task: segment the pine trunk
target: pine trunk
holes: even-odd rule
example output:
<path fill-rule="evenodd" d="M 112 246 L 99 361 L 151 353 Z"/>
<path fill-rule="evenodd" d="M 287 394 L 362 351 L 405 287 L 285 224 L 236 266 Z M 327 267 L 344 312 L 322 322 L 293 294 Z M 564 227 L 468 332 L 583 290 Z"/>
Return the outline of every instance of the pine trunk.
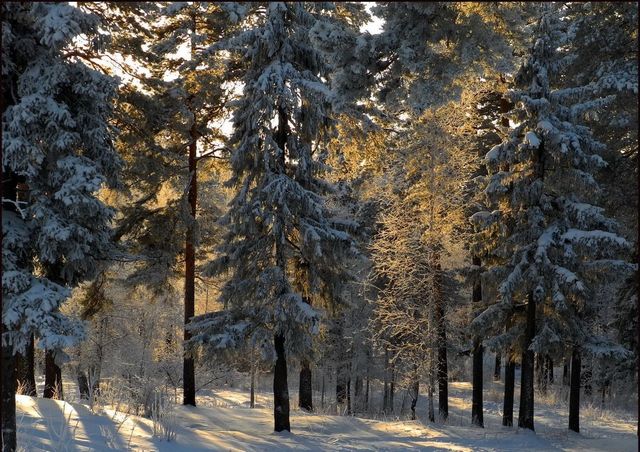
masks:
<path fill-rule="evenodd" d="M 324 404 L 325 398 L 325 371 L 323 368 L 321 387 L 321 408 L 324 409 L 325 403 Z"/>
<path fill-rule="evenodd" d="M 472 383 L 472 424 L 483 428 L 483 347 L 479 337 L 475 337 L 473 341 L 473 348 L 472 352 L 473 360 Z M 476 305 L 481 303 L 482 291 L 479 277 L 473 284 L 472 301 Z M 481 267 L 481 259 L 473 255 L 472 260 L 473 265 Z"/>
<path fill-rule="evenodd" d="M 503 407 L 503 415 L 502 426 L 513 426 L 513 412 L 514 400 L 515 378 L 515 362 L 511 353 L 507 353 L 507 362 L 505 368 L 504 404 Z"/>
<path fill-rule="evenodd" d="M 416 418 L 416 407 L 418 399 L 419 393 L 419 379 L 417 373 L 417 369 L 413 368 L 416 373 L 414 382 L 412 386 L 411 397 L 411 420 L 415 420 Z"/>
<path fill-rule="evenodd" d="M 448 417 L 448 376 L 447 353 L 447 346 L 446 325 L 444 309 L 444 300 L 442 284 L 442 272 L 439 261 L 436 265 L 436 282 L 435 286 L 436 292 L 436 311 L 438 334 L 438 366 L 437 370 L 438 378 L 439 406 L 439 416 L 442 421 L 446 421 Z"/>
<path fill-rule="evenodd" d="M 289 395 L 287 377 L 287 368 L 285 350 L 285 339 L 283 334 L 276 334 L 274 337 L 274 345 L 276 353 L 276 361 L 274 369 L 274 382 L 273 386 L 274 396 L 274 429 L 276 432 L 285 431 L 290 431 L 290 423 L 289 414 L 290 410 L 289 401 Z"/>
<path fill-rule="evenodd" d="M 548 363 L 548 357 L 545 355 L 541 355 L 540 359 L 541 359 L 542 363 L 541 368 L 542 368 L 541 389 L 542 393 L 546 394 L 548 385 L 549 378 Z"/>
<path fill-rule="evenodd" d="M 345 364 L 340 364 L 337 366 L 336 379 L 336 400 L 339 405 L 345 405 L 346 411 L 348 413 L 350 413 L 351 409 L 350 391 L 349 366 Z"/>
<path fill-rule="evenodd" d="M 252 360 L 251 368 L 251 372 L 250 391 L 250 408 L 255 408 L 255 386 L 256 374 L 255 365 L 253 361 Z"/>
<path fill-rule="evenodd" d="M 578 349 L 574 347 L 571 360 L 571 379 L 570 390 L 569 413 L 569 429 L 579 433 L 580 386 L 581 382 L 581 357 Z"/>
<path fill-rule="evenodd" d="M 495 357 L 494 373 L 493 377 L 495 382 L 496 381 L 500 381 L 501 379 L 501 357 L 500 353 L 497 353 Z"/>
<path fill-rule="evenodd" d="M 17 385 L 22 388 L 23 394 L 34 397 L 37 396 L 36 390 L 35 371 L 35 361 L 34 336 L 32 334 L 24 354 L 17 355 L 16 374 Z"/>
<path fill-rule="evenodd" d="M 369 401 L 370 385 L 369 377 L 367 375 L 365 389 L 364 407 L 364 411 L 367 412 L 368 412 L 369 405 Z"/>
<path fill-rule="evenodd" d="M 80 399 L 85 400 L 90 400 L 90 391 L 89 384 L 87 376 L 83 371 L 78 368 L 76 373 L 78 386 L 78 390 L 80 394 Z"/>
<path fill-rule="evenodd" d="M 563 374 L 562 381 L 565 386 L 569 385 L 569 362 L 567 358 L 564 358 L 563 369 Z"/>
<path fill-rule="evenodd" d="M 387 414 L 389 407 L 389 394 L 388 387 L 389 377 L 388 379 L 389 371 L 389 355 L 388 350 L 389 349 L 385 348 L 384 365 L 384 372 L 383 395 L 383 413 Z"/>
<path fill-rule="evenodd" d="M 43 396 L 45 398 L 53 398 L 61 400 L 64 399 L 61 373 L 61 369 L 55 362 L 53 350 L 45 350 L 45 382 Z"/>
<path fill-rule="evenodd" d="M 346 386 L 345 382 L 342 378 L 338 370 L 338 374 L 336 378 L 336 402 L 339 404 L 344 404 L 346 399 Z"/>
<path fill-rule="evenodd" d="M 394 413 L 394 406 L 395 384 L 395 362 L 392 362 L 390 368 L 390 373 L 389 394 L 389 398 L 388 396 L 389 404 L 389 409 L 390 413 Z"/>
<path fill-rule="evenodd" d="M 185 327 L 183 336 L 185 343 L 192 337 L 186 326 L 195 314 L 195 228 L 197 201 L 197 147 L 198 133 L 195 112 L 193 112 L 193 121 L 189 130 L 190 140 L 188 150 L 189 186 L 187 198 L 189 204 L 190 218 L 187 227 L 185 242 L 185 275 L 184 323 Z M 183 405 L 196 406 L 195 393 L 195 371 L 194 358 L 185 352 L 183 359 Z M 196 32 L 196 21 L 194 16 L 192 24 L 192 33 Z M 195 50 L 192 46 L 191 51 L 192 57 Z"/>
<path fill-rule="evenodd" d="M 2 445 L 2 452 L 14 452 L 17 447 L 16 405 L 15 396 L 15 386 L 16 382 L 15 377 L 15 359 L 11 347 L 0 346 L 0 395 L 1 399 L 0 404 L 0 442 Z M 0 327 L 4 329 L 0 321 Z"/>
<path fill-rule="evenodd" d="M 362 377 L 358 376 L 355 377 L 354 397 L 357 398 L 362 396 L 363 385 L 363 381 Z"/>
<path fill-rule="evenodd" d="M 483 346 L 476 337 L 473 344 L 473 355 L 472 390 L 472 424 L 479 427 L 484 427 L 483 418 Z"/>
<path fill-rule="evenodd" d="M 101 373 L 101 365 L 99 360 L 98 365 L 90 366 L 88 373 L 88 379 L 91 392 L 93 396 L 100 395 Z"/>
<path fill-rule="evenodd" d="M 548 384 L 553 385 L 554 383 L 554 365 L 553 361 L 550 356 L 547 356 L 546 367 Z"/>
<path fill-rule="evenodd" d="M 388 384 L 385 375 L 385 378 L 383 386 L 383 405 L 382 409 L 383 413 L 387 414 L 388 412 Z"/>
<path fill-rule="evenodd" d="M 4 321 L 0 318 L 0 444 L 2 452 L 14 452 L 17 448 L 16 402 L 15 399 L 16 384 L 15 373 L 15 356 L 11 346 L 6 346 L 3 341 L 5 329 Z M 5 199 L 17 200 L 17 180 L 15 175 L 11 171 L 7 171 L 0 165 L 0 173 L 2 180 L 2 190 L 1 197 Z M 10 96 L 6 96 L 7 93 L 3 90 L 2 97 L 4 114 Z M 4 297 L 0 296 L 0 314 L 5 312 L 3 304 Z M 5 209 L 4 202 L 1 208 Z M 14 210 L 12 207 L 7 210 Z"/>
<path fill-rule="evenodd" d="M 506 352 L 505 379 L 503 407 L 503 416 L 502 425 L 512 427 L 513 423 L 514 391 L 515 391 L 515 356 L 510 347 Z M 512 326 L 512 317 L 508 316 L 505 323 L 505 328 L 508 332 Z"/>
<path fill-rule="evenodd" d="M 428 390 L 429 397 L 428 410 L 428 417 L 430 422 L 435 422 L 435 418 L 434 401 L 433 402 L 434 397 L 434 393 L 433 384 L 430 384 Z"/>
<path fill-rule="evenodd" d="M 359 375 L 355 377 L 354 398 L 354 412 L 357 412 L 362 409 L 363 387 L 363 378 Z"/>
<path fill-rule="evenodd" d="M 310 412 L 313 410 L 312 393 L 312 373 L 309 362 L 306 358 L 301 361 L 301 366 L 299 380 L 299 408 Z"/>
<path fill-rule="evenodd" d="M 525 340 L 523 346 L 521 380 L 521 388 L 518 427 L 534 430 L 534 352 L 529 349 L 535 333 L 536 308 L 534 299 L 532 294 L 529 294 L 526 309 L 526 317 Z"/>
<path fill-rule="evenodd" d="M 350 375 L 347 381 L 346 391 L 347 405 L 347 414 L 350 415 L 352 414 L 352 410 L 351 389 L 351 380 Z"/>

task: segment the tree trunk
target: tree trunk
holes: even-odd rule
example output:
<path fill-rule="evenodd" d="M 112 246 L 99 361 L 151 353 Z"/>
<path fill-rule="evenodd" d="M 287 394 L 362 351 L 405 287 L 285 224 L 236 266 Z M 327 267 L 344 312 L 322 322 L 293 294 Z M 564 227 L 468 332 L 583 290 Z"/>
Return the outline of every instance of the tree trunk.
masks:
<path fill-rule="evenodd" d="M 553 385 L 554 383 L 554 365 L 553 361 L 550 356 L 547 356 L 546 367 L 548 384 Z"/>
<path fill-rule="evenodd" d="M 435 286 L 436 294 L 436 314 L 438 333 L 438 365 L 437 369 L 438 377 L 439 405 L 439 416 L 442 421 L 446 421 L 448 417 L 448 377 L 447 354 L 447 346 L 446 327 L 444 307 L 444 300 L 442 282 L 442 270 L 439 262 L 436 263 L 436 282 Z"/>
<path fill-rule="evenodd" d="M 368 413 L 369 403 L 370 383 L 370 380 L 368 375 L 367 374 L 366 381 L 365 390 L 364 407 L 364 411 Z"/>
<path fill-rule="evenodd" d="M 3 340 L 5 331 L 4 321 L 0 318 L 0 443 L 2 452 L 14 452 L 17 446 L 16 406 L 15 395 L 16 388 L 15 369 L 15 356 L 12 346 L 6 346 Z M 17 185 L 19 181 L 18 176 L 0 166 L 0 175 L 2 180 L 0 197 L 4 199 L 18 200 Z M 6 95 L 4 82 L 2 95 L 3 113 L 6 109 L 11 97 Z M 5 312 L 3 305 L 4 297 L 0 296 L 0 314 Z M 2 203 L 2 209 L 15 211 L 15 206 L 7 207 Z"/>
<path fill-rule="evenodd" d="M 83 371 L 78 368 L 76 373 L 77 377 L 78 389 L 80 395 L 80 399 L 85 400 L 90 400 L 90 390 L 87 376 Z"/>
<path fill-rule="evenodd" d="M 325 403 L 324 404 L 325 398 L 325 370 L 323 369 L 322 377 L 321 390 L 321 408 L 324 409 Z"/>
<path fill-rule="evenodd" d="M 55 398 L 61 400 L 64 398 L 63 393 L 61 370 L 59 366 L 55 362 L 53 350 L 45 350 L 45 383 L 43 395 L 44 398 Z"/>
<path fill-rule="evenodd" d="M 565 386 L 569 385 L 569 362 L 567 358 L 565 356 L 563 366 L 563 373 L 562 382 Z"/>
<path fill-rule="evenodd" d="M 363 392 L 363 378 L 358 374 L 355 379 L 354 396 L 354 412 L 358 412 L 362 409 L 363 403 L 362 404 Z"/>
<path fill-rule="evenodd" d="M 434 396 L 434 387 L 432 383 L 429 384 L 428 393 L 429 397 L 428 408 L 428 417 L 430 422 L 435 422 L 435 418 L 434 401 L 433 402 Z"/>
<path fill-rule="evenodd" d="M 309 361 L 305 358 L 301 360 L 301 365 L 299 379 L 299 398 L 298 402 L 299 408 L 309 412 L 313 411 L 312 388 L 312 373 Z M 303 301 L 309 305 L 311 305 L 311 300 L 307 297 L 303 297 Z"/>
<path fill-rule="evenodd" d="M 493 374 L 494 381 L 500 381 L 501 379 L 501 357 L 500 353 L 496 353 L 495 359 L 494 372 L 494 376 Z"/>
<path fill-rule="evenodd" d="M 506 356 L 507 362 L 505 368 L 504 404 L 503 407 L 503 415 L 502 426 L 513 426 L 513 411 L 514 399 L 515 377 L 515 362 L 513 356 L 509 351 Z"/>
<path fill-rule="evenodd" d="M 439 346 L 438 353 L 438 378 L 439 400 L 439 416 L 444 422 L 448 417 L 448 380 L 447 357 L 446 345 L 444 346 Z M 439 340 L 447 340 L 443 338 L 444 334 Z"/>
<path fill-rule="evenodd" d="M 312 373 L 309 362 L 306 358 L 301 361 L 301 366 L 299 380 L 299 408 L 310 412 L 313 410 L 312 393 Z"/>
<path fill-rule="evenodd" d="M 411 411 L 411 420 L 416 420 L 416 407 L 418 399 L 419 393 L 419 378 L 417 374 L 417 366 L 414 366 L 415 377 L 414 378 L 414 382 L 411 389 L 411 407 L 410 405 Z"/>
<path fill-rule="evenodd" d="M 354 395 L 355 399 L 362 396 L 363 386 L 363 380 L 361 376 L 357 375 L 355 378 Z"/>
<path fill-rule="evenodd" d="M 390 413 L 394 413 L 394 406 L 395 384 L 395 380 L 396 376 L 395 369 L 395 362 L 392 362 L 390 368 L 390 373 L 389 394 L 389 398 L 388 396 L 389 404 L 389 409 Z"/>
<path fill-rule="evenodd" d="M 24 354 L 20 354 L 16 356 L 16 374 L 17 386 L 22 388 L 24 394 L 29 396 L 36 397 L 35 365 L 34 354 L 35 356 L 34 343 L 34 336 L 32 334 Z"/>
<path fill-rule="evenodd" d="M 346 411 L 349 415 L 351 410 L 350 385 L 350 375 L 349 364 L 342 363 L 337 366 L 336 379 L 336 400 L 339 405 L 346 405 Z"/>
<path fill-rule="evenodd" d="M 518 427 L 534 430 L 534 352 L 528 349 L 535 334 L 536 306 L 531 292 L 528 297 L 526 317 L 525 340 L 523 346 L 522 361 L 520 401 Z"/>
<path fill-rule="evenodd" d="M 483 347 L 479 337 L 474 337 L 472 354 L 473 358 L 472 385 L 472 424 L 483 428 Z M 479 278 L 473 283 L 472 302 L 477 305 L 482 301 L 481 282 Z M 473 255 L 472 260 L 473 265 L 481 267 L 481 259 Z M 475 308 L 477 311 L 479 308 Z"/>
<path fill-rule="evenodd" d="M 541 368 L 542 369 L 541 388 L 542 393 L 546 394 L 548 385 L 549 378 L 548 363 L 548 357 L 545 355 L 541 355 L 540 358 L 542 363 Z"/>
<path fill-rule="evenodd" d="M 350 375 L 347 380 L 346 391 L 347 410 L 347 414 L 350 415 L 352 414 L 352 410 L 351 389 L 351 380 Z"/>
<path fill-rule="evenodd" d="M 383 395 L 383 413 L 387 414 L 389 406 L 389 396 L 388 387 L 389 377 L 388 379 L 389 373 L 389 355 L 388 350 L 389 349 L 385 348 L 384 363 L 384 372 Z"/>
<path fill-rule="evenodd" d="M 290 431 L 290 423 L 289 414 L 290 410 L 289 401 L 289 395 L 287 377 L 287 368 L 285 350 L 284 346 L 285 342 L 284 334 L 276 334 L 274 337 L 274 344 L 277 358 L 274 369 L 274 382 L 273 386 L 274 394 L 274 429 L 276 432 L 285 431 Z"/>
<path fill-rule="evenodd" d="M 188 148 L 189 186 L 187 198 L 189 205 L 190 218 L 187 227 L 185 242 L 185 248 L 184 321 L 185 326 L 183 335 L 185 343 L 192 337 L 186 326 L 191 320 L 195 313 L 195 230 L 197 199 L 197 141 L 199 137 L 195 112 L 192 110 L 193 120 L 189 131 L 190 141 Z M 183 359 L 183 405 L 196 406 L 195 393 L 195 371 L 194 358 L 185 352 Z M 194 16 L 192 23 L 192 32 L 196 32 L 197 24 Z M 193 57 L 195 50 L 192 45 L 191 52 Z"/>
<path fill-rule="evenodd" d="M 399 413 L 401 416 L 404 415 L 406 406 L 407 398 L 409 396 L 410 388 L 407 388 L 407 389 L 403 394 L 400 408 Z"/>
<path fill-rule="evenodd" d="M 255 408 L 255 387 L 256 373 L 255 364 L 252 359 L 251 370 L 250 392 L 250 408 Z"/>
<path fill-rule="evenodd" d="M 16 383 L 15 374 L 15 358 L 11 346 L 0 346 L 1 353 L 0 362 L 0 395 L 1 399 L 0 412 L 0 442 L 2 445 L 2 452 L 14 452 L 17 447 L 17 437 L 16 414 L 15 387 Z M 5 330 L 0 321 L 0 332 Z"/>
<path fill-rule="evenodd" d="M 340 372 L 338 369 L 338 373 L 336 377 L 336 402 L 339 404 L 344 404 L 346 399 L 346 382 L 345 382 L 340 374 Z"/>
<path fill-rule="evenodd" d="M 484 427 L 483 420 L 483 346 L 476 337 L 473 344 L 473 361 L 472 384 L 472 424 L 479 427 Z"/>
<path fill-rule="evenodd" d="M 579 432 L 579 416 L 581 373 L 581 357 L 578 350 L 575 346 L 572 352 L 571 367 L 570 401 L 569 402 L 569 429 L 576 432 Z"/>
<path fill-rule="evenodd" d="M 99 360 L 97 365 L 92 365 L 88 370 L 88 382 L 90 387 L 91 393 L 93 397 L 100 395 L 101 373 L 101 360 Z"/>

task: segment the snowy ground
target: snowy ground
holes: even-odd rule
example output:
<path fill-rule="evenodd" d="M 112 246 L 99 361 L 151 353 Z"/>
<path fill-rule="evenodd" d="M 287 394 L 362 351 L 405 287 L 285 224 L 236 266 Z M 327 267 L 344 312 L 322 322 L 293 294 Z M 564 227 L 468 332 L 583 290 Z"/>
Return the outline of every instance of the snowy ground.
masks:
<path fill-rule="evenodd" d="M 426 402 L 423 398 L 418 406 L 419 421 L 374 420 L 342 416 L 307 414 L 294 410 L 291 419 L 293 433 L 277 434 L 272 431 L 272 412 L 269 393 L 258 394 L 258 408 L 248 409 L 248 393 L 235 390 L 221 390 L 200 398 L 201 406 L 196 408 L 177 406 L 173 410 L 176 439 L 170 442 L 153 436 L 153 423 L 150 419 L 122 414 L 106 409 L 95 415 L 84 405 L 18 396 L 19 442 L 23 450 L 89 451 L 118 450 L 198 451 L 211 450 L 331 450 L 441 450 L 478 451 L 503 450 L 630 451 L 638 450 L 633 413 L 615 413 L 586 409 L 582 419 L 582 434 L 569 433 L 566 428 L 567 414 L 561 403 L 541 400 L 536 406 L 536 434 L 515 428 L 507 429 L 500 426 L 500 384 L 492 383 L 485 393 L 485 430 L 469 427 L 470 399 L 470 383 L 452 383 L 450 387 L 450 419 L 446 425 L 424 422 Z"/>

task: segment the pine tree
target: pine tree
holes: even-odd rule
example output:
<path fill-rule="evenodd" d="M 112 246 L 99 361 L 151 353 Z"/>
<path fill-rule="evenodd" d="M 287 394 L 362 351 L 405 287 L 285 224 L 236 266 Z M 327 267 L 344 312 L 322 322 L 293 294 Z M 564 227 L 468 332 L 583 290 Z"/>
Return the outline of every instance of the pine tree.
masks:
<path fill-rule="evenodd" d="M 519 426 L 534 430 L 533 360 L 534 352 L 560 355 L 567 343 L 577 353 L 603 343 L 587 329 L 585 321 L 591 309 L 588 301 L 597 273 L 603 273 L 612 278 L 616 270 L 627 266 L 626 262 L 612 259 L 629 251 L 629 243 L 615 233 L 616 223 L 604 214 L 604 210 L 593 205 L 599 188 L 593 174 L 606 164 L 599 154 L 604 148 L 579 121 L 585 111 L 601 109 L 611 98 L 588 98 L 589 88 L 562 86 L 560 74 L 568 62 L 561 49 L 568 36 L 557 16 L 561 8 L 556 5 L 545 5 L 537 26 L 535 41 L 528 58 L 515 77 L 516 89 L 509 93 L 516 105 L 514 120 L 520 122 L 514 129 L 509 140 L 491 149 L 484 158 L 489 172 L 485 193 L 496 210 L 480 212 L 472 216 L 472 220 L 483 227 L 490 253 L 508 261 L 507 265 L 490 268 L 485 276 L 497 282 L 499 298 L 473 321 L 476 331 L 488 331 L 493 327 L 493 338 L 487 342 L 498 348 L 519 339 L 522 352 L 522 373 Z M 521 317 L 505 332 L 495 332 L 513 315 Z M 570 428 L 577 430 L 577 424 L 571 423 Z"/>
<path fill-rule="evenodd" d="M 177 146 L 186 145 L 188 157 L 187 195 L 186 236 L 184 251 L 185 261 L 185 289 L 184 318 L 185 326 L 189 323 L 195 312 L 195 285 L 197 230 L 196 216 L 198 197 L 198 161 L 206 156 L 214 157 L 225 149 L 220 145 L 215 146 L 215 141 L 222 138 L 220 133 L 209 124 L 218 118 L 224 107 L 225 100 L 222 76 L 224 72 L 220 59 L 205 52 L 207 48 L 220 40 L 228 24 L 221 5 L 204 2 L 190 4 L 167 4 L 161 15 L 167 21 L 156 29 L 158 37 L 151 50 L 164 57 L 158 70 L 177 72 L 178 78 L 166 88 L 184 119 L 173 133 L 177 135 Z M 183 366 L 183 404 L 196 406 L 194 357 L 185 355 Z M 185 44 L 189 52 L 188 61 L 174 62 L 165 56 L 176 52 Z M 190 340 L 190 332 L 185 328 L 184 341 Z"/>
<path fill-rule="evenodd" d="M 233 175 L 228 184 L 238 189 L 223 222 L 230 228 L 222 248 L 223 255 L 209 266 L 209 273 L 227 269 L 231 277 L 222 290 L 221 300 L 226 310 L 194 321 L 194 343 L 205 342 L 216 347 L 226 347 L 249 340 L 275 359 L 274 374 L 274 427 L 275 431 L 290 430 L 287 373 L 287 356 L 305 356 L 311 348 L 311 335 L 318 330 L 319 315 L 293 287 L 293 259 L 303 260 L 310 270 L 310 293 L 320 293 L 326 290 L 335 298 L 342 271 L 339 261 L 350 252 L 351 240 L 342 225 L 333 223 L 321 196 L 331 187 L 320 177 L 325 170 L 323 140 L 330 124 L 329 113 L 330 92 L 319 76 L 327 73 L 322 56 L 309 42 L 309 31 L 322 16 L 328 17 L 331 5 L 270 3 L 237 8 L 232 12 L 246 29 L 230 39 L 224 47 L 245 56 L 248 62 L 242 77 L 243 93 L 236 103 L 233 118 L 234 132 L 230 140 L 233 153 L 231 160 Z"/>
<path fill-rule="evenodd" d="M 158 296 L 170 289 L 174 279 L 180 274 L 184 274 L 185 306 L 185 325 L 194 314 L 197 259 L 210 251 L 210 246 L 217 238 L 212 222 L 220 213 L 221 196 L 217 186 L 213 160 L 223 158 L 225 154 L 220 126 L 226 100 L 223 88 L 225 70 L 219 57 L 205 52 L 208 47 L 220 40 L 224 31 L 230 25 L 219 4 L 196 2 L 192 4 L 173 3 L 139 4 L 87 4 L 83 6 L 106 18 L 111 39 L 110 50 L 125 57 L 117 61 L 117 69 L 124 73 L 125 82 L 120 86 L 120 98 L 114 121 L 121 133 L 116 145 L 126 162 L 123 176 L 124 186 L 117 196 L 122 214 L 119 218 L 116 234 L 124 251 L 134 255 L 136 271 L 127 277 L 130 284 L 152 287 Z M 195 369 L 193 357 L 185 354 L 183 362 L 184 404 L 195 405 Z M 212 233 L 201 236 L 200 227 L 208 228 Z M 184 270 L 179 269 L 178 262 L 184 255 Z M 185 329 L 184 336 L 188 340 L 189 334 Z"/>

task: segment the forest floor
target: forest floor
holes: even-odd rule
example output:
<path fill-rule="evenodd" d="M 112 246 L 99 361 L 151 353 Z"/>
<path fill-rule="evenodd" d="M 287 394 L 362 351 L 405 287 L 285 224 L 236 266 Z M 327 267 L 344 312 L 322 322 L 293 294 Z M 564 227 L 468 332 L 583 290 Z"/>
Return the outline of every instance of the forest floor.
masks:
<path fill-rule="evenodd" d="M 212 391 L 198 399 L 200 407 L 175 406 L 166 421 L 175 429 L 176 437 L 170 442 L 154 434 L 154 424 L 151 419 L 119 413 L 104 407 L 94 413 L 85 405 L 17 395 L 19 450 L 76 451 L 131 450 L 142 451 L 189 451 L 222 450 L 262 451 L 297 450 L 303 451 L 382 450 L 529 451 L 634 451 L 638 449 L 635 412 L 603 410 L 588 405 L 583 408 L 580 435 L 566 430 L 567 412 L 562 395 L 536 399 L 536 433 L 501 426 L 501 384 L 491 382 L 485 393 L 485 429 L 469 426 L 471 391 L 470 383 L 456 382 L 450 384 L 450 416 L 446 424 L 427 422 L 426 417 L 427 400 L 423 398 L 418 402 L 418 421 L 383 419 L 371 419 L 323 414 L 308 414 L 292 408 L 291 423 L 292 433 L 273 433 L 272 428 L 272 411 L 269 393 L 258 393 L 256 409 L 248 408 L 248 392 L 228 388 Z M 518 389 L 516 388 L 516 417 Z"/>

